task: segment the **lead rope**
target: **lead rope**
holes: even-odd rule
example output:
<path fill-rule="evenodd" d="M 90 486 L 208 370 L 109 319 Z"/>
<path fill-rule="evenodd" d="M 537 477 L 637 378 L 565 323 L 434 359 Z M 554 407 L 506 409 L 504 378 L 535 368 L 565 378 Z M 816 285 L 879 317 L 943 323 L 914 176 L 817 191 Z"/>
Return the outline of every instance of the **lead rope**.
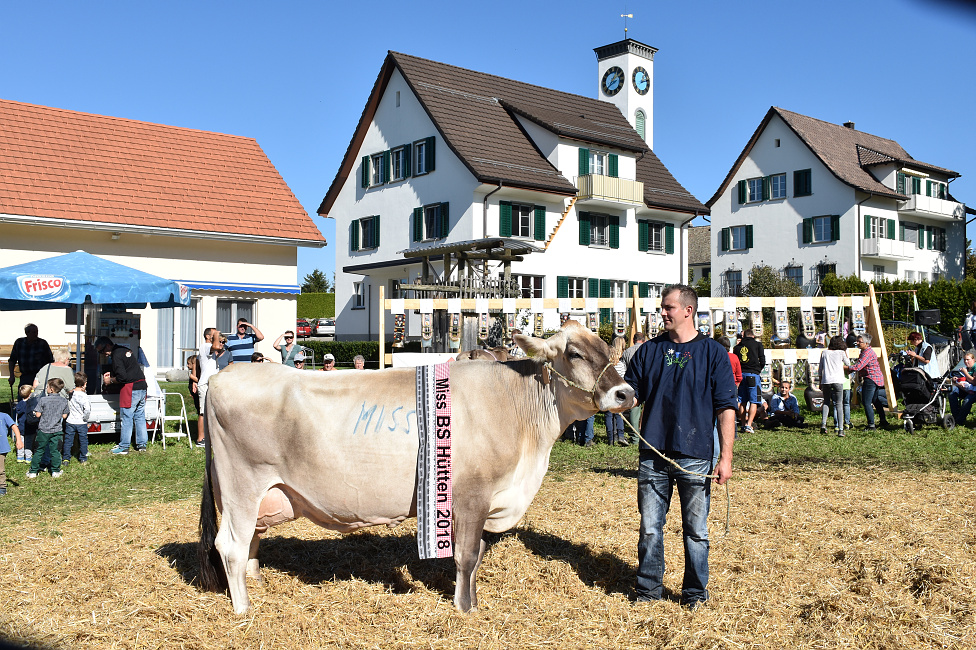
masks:
<path fill-rule="evenodd" d="M 684 468 L 652 446 L 628 420 L 622 418 L 625 423 L 651 451 L 683 473 L 710 479 L 718 479 L 718 474 L 707 474 L 691 471 Z M 555 370 L 550 362 L 545 362 L 545 367 L 569 385 L 589 394 L 596 408 L 600 410 L 595 398 L 595 390 L 607 369 L 614 364 L 608 363 L 601 372 L 594 384 L 592 389 L 587 389 Z M 731 500 L 728 480 L 725 485 L 727 500 L 725 527 L 724 535 L 728 535 L 730 528 L 730 518 Z"/>

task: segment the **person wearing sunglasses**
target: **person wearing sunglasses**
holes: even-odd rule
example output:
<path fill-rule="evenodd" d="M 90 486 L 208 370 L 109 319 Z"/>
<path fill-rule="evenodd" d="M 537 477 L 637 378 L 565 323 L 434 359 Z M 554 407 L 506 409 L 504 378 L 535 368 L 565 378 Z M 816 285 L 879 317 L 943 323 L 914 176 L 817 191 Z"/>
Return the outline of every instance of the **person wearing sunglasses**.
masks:
<path fill-rule="evenodd" d="M 282 364 L 295 367 L 295 357 L 303 350 L 302 346 L 296 344 L 294 331 L 288 330 L 277 338 L 272 346 L 281 353 L 282 360 Z"/>

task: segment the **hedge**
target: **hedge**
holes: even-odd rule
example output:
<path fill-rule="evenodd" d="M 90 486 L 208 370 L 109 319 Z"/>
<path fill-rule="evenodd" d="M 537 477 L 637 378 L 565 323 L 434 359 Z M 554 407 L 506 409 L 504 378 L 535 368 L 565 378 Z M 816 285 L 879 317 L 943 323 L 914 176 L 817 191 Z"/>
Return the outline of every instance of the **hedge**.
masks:
<path fill-rule="evenodd" d="M 336 359 L 337 366 L 352 366 L 353 358 L 357 355 L 362 355 L 366 361 L 366 367 L 377 367 L 379 358 L 379 341 L 330 341 L 304 340 L 301 345 L 314 351 L 315 367 L 321 366 L 323 355 L 330 352 Z M 386 348 L 387 353 L 406 352 L 421 352 L 420 341 L 407 342 L 403 348 L 393 349 L 389 342 Z"/>
<path fill-rule="evenodd" d="M 297 316 L 300 318 L 322 318 L 335 316 L 335 293 L 303 293 L 298 296 L 297 307 Z"/>

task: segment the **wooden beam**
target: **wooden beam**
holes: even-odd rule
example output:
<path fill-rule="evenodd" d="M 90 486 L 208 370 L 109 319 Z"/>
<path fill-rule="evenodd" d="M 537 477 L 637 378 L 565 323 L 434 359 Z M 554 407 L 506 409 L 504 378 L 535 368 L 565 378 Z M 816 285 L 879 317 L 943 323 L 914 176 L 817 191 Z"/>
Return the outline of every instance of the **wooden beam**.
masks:
<path fill-rule="evenodd" d="M 888 399 L 889 411 L 898 411 L 890 407 L 897 404 L 887 351 L 885 339 L 873 283 L 869 283 L 868 288 L 868 293 L 870 300 L 868 315 L 867 330 L 871 335 L 873 340 L 872 345 L 876 348 L 880 348 L 879 356 L 881 369 L 885 384 L 886 395 Z"/>
<path fill-rule="evenodd" d="M 384 367 L 385 357 L 385 318 L 388 310 L 383 307 L 386 303 L 385 298 L 385 286 L 381 283 L 378 288 L 379 290 L 378 296 L 379 336 L 379 368 L 381 371 Z"/>

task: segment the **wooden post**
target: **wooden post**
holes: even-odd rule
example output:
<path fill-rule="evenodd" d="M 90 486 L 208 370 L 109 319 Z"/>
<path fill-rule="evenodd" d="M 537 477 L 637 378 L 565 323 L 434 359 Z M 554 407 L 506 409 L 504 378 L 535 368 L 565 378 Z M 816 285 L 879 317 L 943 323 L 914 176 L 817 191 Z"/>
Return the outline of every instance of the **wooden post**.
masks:
<path fill-rule="evenodd" d="M 640 301 L 638 289 L 638 285 L 632 285 L 632 301 L 630 325 L 628 329 L 628 347 L 633 346 L 633 339 L 637 329 L 637 325 L 640 318 Z"/>
<path fill-rule="evenodd" d="M 870 311 L 867 326 L 868 331 L 872 336 L 874 347 L 880 346 L 880 352 L 879 356 L 881 369 L 885 384 L 886 395 L 888 399 L 889 410 L 897 412 L 895 391 L 888 358 L 886 343 L 878 307 L 878 303 L 873 284 L 871 282 L 868 286 L 868 293 L 870 300 Z"/>
<path fill-rule="evenodd" d="M 378 326 L 379 336 L 379 363 L 378 367 L 380 370 L 384 369 L 385 363 L 385 317 L 386 313 L 385 302 L 385 286 L 380 283 L 378 298 L 378 312 L 379 322 Z"/>

